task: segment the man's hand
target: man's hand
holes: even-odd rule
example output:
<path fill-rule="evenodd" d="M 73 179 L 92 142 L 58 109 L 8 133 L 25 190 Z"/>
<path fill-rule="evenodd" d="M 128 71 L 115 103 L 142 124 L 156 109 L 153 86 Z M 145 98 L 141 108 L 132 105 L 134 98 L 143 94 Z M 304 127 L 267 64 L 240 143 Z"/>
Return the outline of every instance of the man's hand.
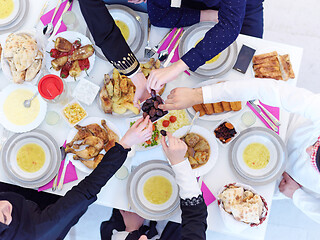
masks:
<path fill-rule="evenodd" d="M 150 93 L 147 90 L 147 82 L 145 77 L 142 72 L 138 72 L 132 77 L 131 78 L 131 79 L 134 84 L 136 88 L 135 94 L 133 102 L 134 106 L 138 108 L 140 111 L 140 107 L 139 102 L 143 102 L 144 101 L 150 97 Z"/>
<path fill-rule="evenodd" d="M 188 69 L 188 66 L 181 60 L 179 60 L 168 67 L 152 70 L 149 76 L 147 83 L 147 88 L 150 93 L 152 88 L 153 89 L 157 92 L 158 92 L 163 88 L 165 84 L 174 80 L 179 76 L 179 74 Z"/>
<path fill-rule="evenodd" d="M 292 198 L 295 191 L 301 187 L 301 185 L 296 182 L 296 181 L 292 179 L 290 175 L 289 175 L 285 172 L 282 174 L 283 178 L 280 183 L 279 186 L 279 190 L 286 196 L 290 198 Z"/>
<path fill-rule="evenodd" d="M 159 105 L 159 109 L 160 108 L 164 110 L 176 110 L 185 109 L 193 106 L 197 104 L 203 103 L 202 88 L 174 88 L 170 93 L 167 98 L 167 99 L 164 104 Z"/>
<path fill-rule="evenodd" d="M 122 210 L 120 210 L 120 212 L 122 216 L 126 227 L 125 231 L 130 232 L 132 232 L 139 229 L 142 225 L 144 221 L 144 218 L 140 217 L 139 215 L 135 213 Z"/>
<path fill-rule="evenodd" d="M 172 165 L 174 165 L 184 161 L 184 157 L 186 153 L 187 149 L 187 145 L 181 140 L 179 138 L 173 137 L 171 133 L 167 132 L 169 147 L 167 144 L 164 136 L 162 136 L 161 141 L 162 146 L 165 153 L 171 164 Z"/>
<path fill-rule="evenodd" d="M 152 131 L 153 125 L 151 121 L 149 120 L 149 116 L 148 116 L 144 119 L 142 118 L 136 121 L 126 133 L 120 141 L 119 144 L 120 144 L 125 148 L 130 148 L 135 144 L 143 143 L 144 142 L 150 139 L 152 135 Z"/>

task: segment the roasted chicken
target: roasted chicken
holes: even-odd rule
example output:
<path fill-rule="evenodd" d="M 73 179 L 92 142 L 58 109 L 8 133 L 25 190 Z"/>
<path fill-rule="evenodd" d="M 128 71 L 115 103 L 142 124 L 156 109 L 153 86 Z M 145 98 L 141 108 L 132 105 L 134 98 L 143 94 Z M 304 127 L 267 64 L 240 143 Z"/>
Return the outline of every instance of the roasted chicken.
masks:
<path fill-rule="evenodd" d="M 77 151 L 72 148 L 66 148 L 66 153 L 71 153 L 76 154 L 72 157 L 75 159 L 79 159 L 77 160 L 84 159 L 89 159 L 94 157 L 98 155 L 100 151 L 94 147 L 92 146 L 88 146 L 83 150 L 81 150 Z"/>
<path fill-rule="evenodd" d="M 97 155 L 94 159 L 95 160 L 80 160 L 85 166 L 91 169 L 95 169 L 101 161 L 102 160 L 104 156 L 103 154 L 101 154 Z"/>

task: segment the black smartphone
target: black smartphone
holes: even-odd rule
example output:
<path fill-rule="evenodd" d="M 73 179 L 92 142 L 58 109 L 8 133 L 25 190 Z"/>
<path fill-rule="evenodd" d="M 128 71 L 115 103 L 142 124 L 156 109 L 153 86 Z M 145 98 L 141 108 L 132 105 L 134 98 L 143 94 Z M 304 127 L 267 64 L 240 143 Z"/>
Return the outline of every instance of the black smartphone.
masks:
<path fill-rule="evenodd" d="M 253 57 L 256 50 L 245 45 L 242 45 L 242 47 L 238 55 L 237 61 L 236 62 L 233 68 L 234 69 L 244 74 L 245 74 L 250 63 Z"/>

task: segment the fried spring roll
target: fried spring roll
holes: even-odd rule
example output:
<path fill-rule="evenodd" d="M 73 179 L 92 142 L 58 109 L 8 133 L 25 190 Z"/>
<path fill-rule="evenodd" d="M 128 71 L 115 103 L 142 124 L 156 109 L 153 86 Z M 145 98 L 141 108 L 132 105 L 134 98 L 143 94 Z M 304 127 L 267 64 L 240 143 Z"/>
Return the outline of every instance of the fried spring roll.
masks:
<path fill-rule="evenodd" d="M 210 102 L 209 104 L 203 104 L 203 108 L 204 108 L 206 114 L 209 115 L 213 114 L 214 112 L 213 106 Z"/>
<path fill-rule="evenodd" d="M 214 111 L 216 113 L 220 113 L 224 111 L 222 106 L 221 102 L 217 102 L 219 103 L 213 103 Z"/>
<path fill-rule="evenodd" d="M 205 111 L 203 107 L 202 108 L 202 104 L 196 104 L 198 105 L 194 105 L 193 108 L 195 111 L 196 112 L 200 112 L 200 116 L 201 116 L 205 115 Z"/>
<path fill-rule="evenodd" d="M 221 103 L 222 103 L 223 110 L 226 111 L 231 111 L 232 110 L 229 102 L 226 102 L 222 101 Z"/>
<path fill-rule="evenodd" d="M 237 111 L 241 110 L 242 105 L 241 107 L 241 101 L 236 101 L 238 102 L 230 102 L 230 104 L 232 111 Z"/>

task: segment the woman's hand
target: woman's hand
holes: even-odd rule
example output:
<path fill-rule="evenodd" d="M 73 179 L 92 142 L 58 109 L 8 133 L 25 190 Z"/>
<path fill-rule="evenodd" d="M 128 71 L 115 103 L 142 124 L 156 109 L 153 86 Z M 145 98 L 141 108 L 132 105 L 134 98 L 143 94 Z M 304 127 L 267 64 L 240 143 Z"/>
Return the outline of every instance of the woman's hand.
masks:
<path fill-rule="evenodd" d="M 146 3 L 148 1 L 146 0 L 128 0 L 129 3 L 138 4 L 142 3 Z"/>
<path fill-rule="evenodd" d="M 134 106 L 138 108 L 140 111 L 140 107 L 139 102 L 143 102 L 144 101 L 150 97 L 150 94 L 147 90 L 147 82 L 145 77 L 143 73 L 142 72 L 138 72 L 132 77 L 131 78 L 131 79 L 134 84 L 136 88 L 136 89 L 133 102 Z"/>
<path fill-rule="evenodd" d="M 171 133 L 167 132 L 169 147 L 167 144 L 164 136 L 162 136 L 161 141 L 162 146 L 165 153 L 171 164 L 172 165 L 174 165 L 184 161 L 184 157 L 186 153 L 187 149 L 187 145 L 181 140 L 179 138 L 173 137 Z"/>
<path fill-rule="evenodd" d="M 188 66 L 181 60 L 179 60 L 168 67 L 152 70 L 149 76 L 147 83 L 147 88 L 150 93 L 152 88 L 153 89 L 158 92 L 163 88 L 165 84 L 174 80 L 179 76 L 179 74 L 188 69 Z"/>
<path fill-rule="evenodd" d="M 203 101 L 202 88 L 174 88 L 170 93 L 167 98 L 167 99 L 164 104 L 159 105 L 159 109 L 160 108 L 164 110 L 176 110 L 185 109 L 193 106 L 197 104 L 203 103 Z"/>
<path fill-rule="evenodd" d="M 144 119 L 142 118 L 136 121 L 126 133 L 120 141 L 119 144 L 120 144 L 125 148 L 130 148 L 135 144 L 143 143 L 144 142 L 150 139 L 152 135 L 152 123 L 149 119 L 149 115 Z"/>
<path fill-rule="evenodd" d="M 122 210 L 120 210 L 120 212 L 122 216 L 126 227 L 125 231 L 130 232 L 132 232 L 139 229 L 142 225 L 144 221 L 144 218 L 135 213 Z"/>
<path fill-rule="evenodd" d="M 295 191 L 301 187 L 300 183 L 299 185 L 295 180 L 294 181 L 288 173 L 285 172 L 282 174 L 283 178 L 280 183 L 279 186 L 279 190 L 286 196 L 290 198 L 293 198 L 293 195 Z"/>

